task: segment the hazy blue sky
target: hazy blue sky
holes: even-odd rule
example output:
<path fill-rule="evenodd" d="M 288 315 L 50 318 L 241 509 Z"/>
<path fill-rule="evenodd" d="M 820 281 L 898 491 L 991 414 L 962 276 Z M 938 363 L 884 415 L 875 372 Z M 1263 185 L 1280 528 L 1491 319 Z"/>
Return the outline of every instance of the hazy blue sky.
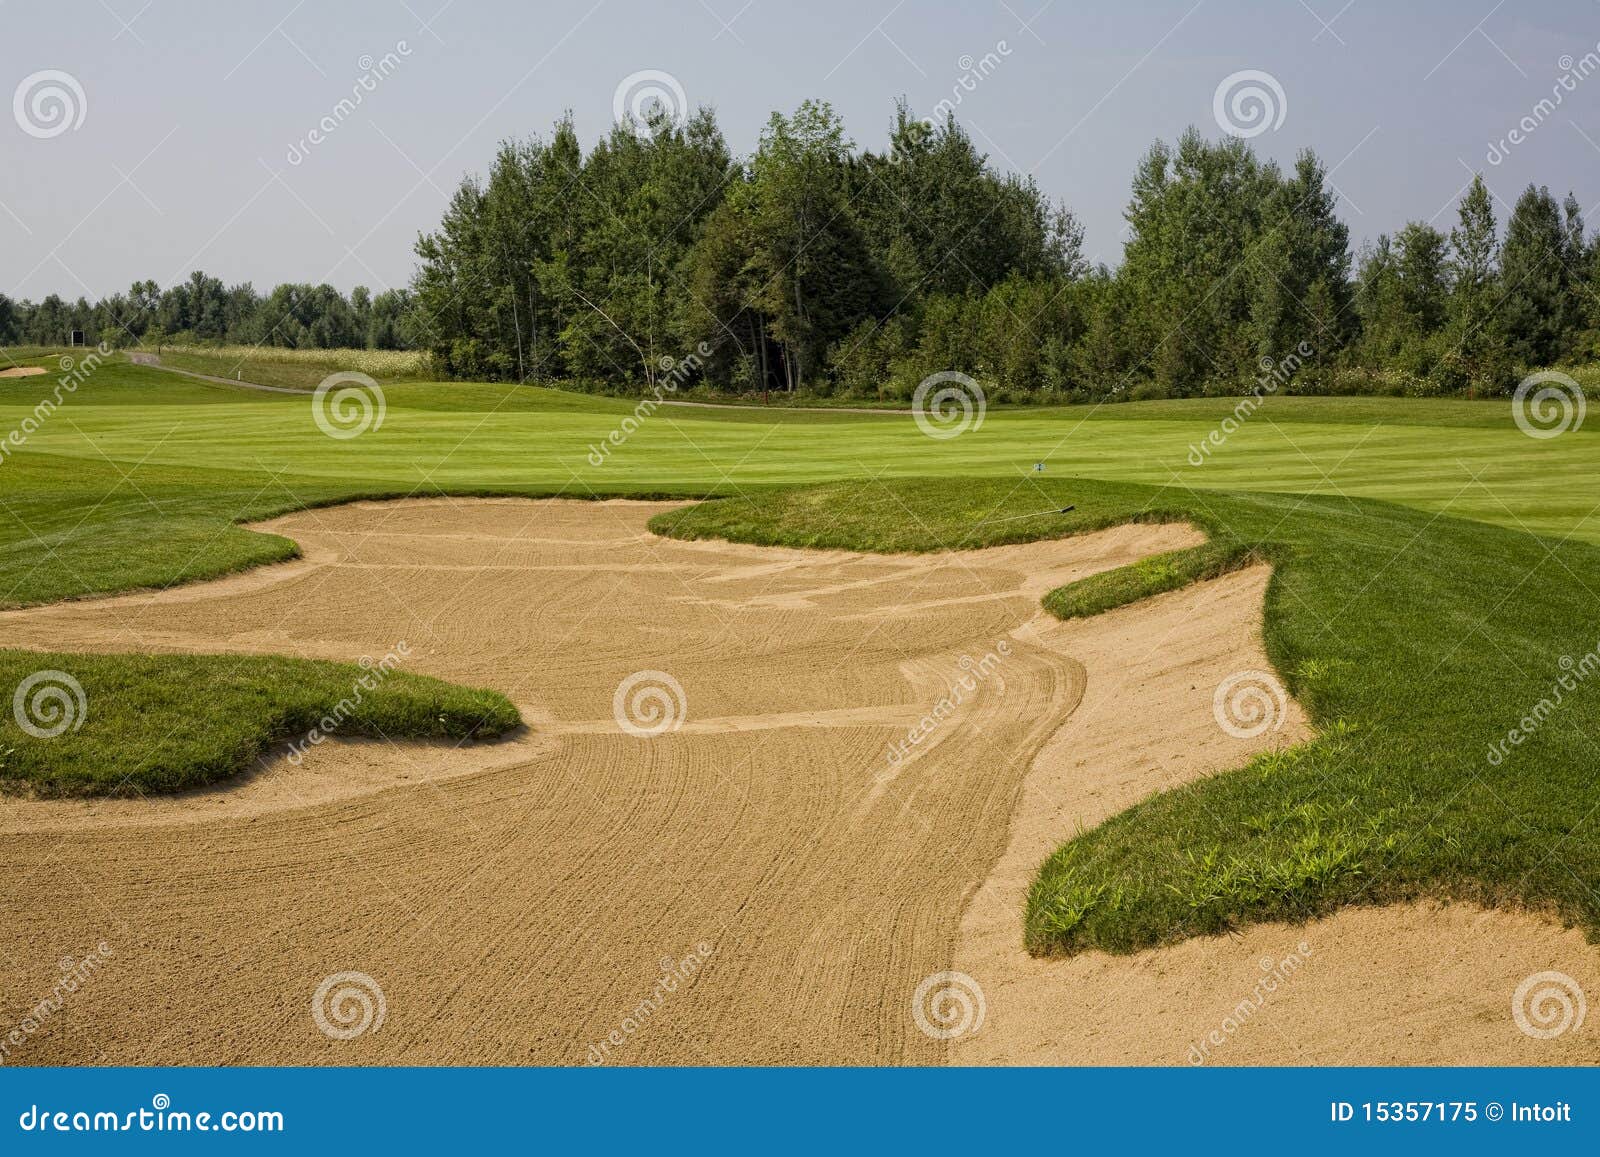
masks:
<path fill-rule="evenodd" d="M 858 143 L 881 143 L 897 95 L 924 112 L 955 92 L 965 64 L 993 53 L 998 64 L 961 99 L 958 116 L 998 166 L 1030 172 L 1086 222 L 1090 255 L 1116 262 L 1129 177 L 1142 150 L 1192 124 L 1215 137 L 1214 95 L 1223 79 L 1245 69 L 1268 73 L 1282 89 L 1282 122 L 1252 138 L 1257 150 L 1285 161 L 1309 145 L 1333 168 L 1344 215 L 1358 241 L 1418 216 L 1449 224 L 1455 198 L 1475 167 L 1507 203 L 1531 180 L 1600 203 L 1600 71 L 1578 79 L 1600 56 L 1600 9 L 1593 1 L 1404 3 L 1363 0 L 1133 2 L 868 0 L 513 3 L 508 0 L 0 0 L 0 96 L 21 95 L 0 123 L 0 292 L 97 296 L 149 276 L 167 286 L 197 266 L 229 282 L 323 281 L 380 288 L 408 280 L 416 232 L 430 228 L 463 173 L 484 170 L 499 138 L 542 132 L 567 108 L 587 144 L 610 125 L 618 83 L 644 69 L 670 73 L 692 104 L 712 104 L 735 152 L 749 151 L 768 112 L 816 95 L 831 99 Z M 391 52 L 398 63 L 346 116 L 334 114 L 367 68 Z M 53 86 L 75 107 L 65 123 L 30 99 Z M 338 126 L 294 164 L 289 152 L 329 115 Z M 1525 118 L 1536 127 L 1493 165 L 1488 152 Z"/>

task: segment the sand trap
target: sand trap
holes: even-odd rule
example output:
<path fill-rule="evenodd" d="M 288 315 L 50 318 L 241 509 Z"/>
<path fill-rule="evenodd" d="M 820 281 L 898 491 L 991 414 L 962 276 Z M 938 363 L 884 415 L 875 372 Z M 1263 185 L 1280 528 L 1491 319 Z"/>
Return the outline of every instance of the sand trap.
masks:
<path fill-rule="evenodd" d="M 20 366 L 0 369 L 0 379 L 19 378 L 44 375 L 48 371 L 44 368 L 35 366 Z"/>
<path fill-rule="evenodd" d="M 1428 904 L 1352 910 L 1304 926 L 1267 925 L 1125 957 L 1092 952 L 1069 960 L 1034 960 L 1020 950 L 1020 912 L 1037 866 L 1071 832 L 1091 827 L 1151 794 L 1241 763 L 1254 751 L 1308 737 L 1304 715 L 1291 699 L 1279 729 L 1250 742 L 1231 738 L 1215 724 L 1212 690 L 1234 671 L 1269 668 L 1259 642 L 1259 617 L 1269 572 L 1264 566 L 1083 621 L 1041 624 L 1040 639 L 1066 650 L 1085 664 L 1088 690 L 1078 709 L 1039 752 L 1024 782 L 1005 851 L 963 916 L 951 966 L 975 978 L 987 999 L 982 1030 L 953 1039 L 950 1060 L 960 1064 L 1574 1064 L 1600 1060 L 1600 1037 L 1590 1025 L 1548 1040 L 1521 1033 L 1511 1015 L 1511 998 L 1527 975 L 1552 968 L 1567 973 L 1590 995 L 1600 994 L 1600 953 L 1579 934 L 1524 914 Z"/>
<path fill-rule="evenodd" d="M 1388 910 L 1129 957 L 1034 963 L 1021 954 L 1016 888 L 1060 836 L 1167 784 L 1241 761 L 1252 746 L 1206 730 L 1216 676 L 1252 665 L 1264 574 L 1251 571 L 1088 623 L 1056 625 L 1037 606 L 1047 587 L 1199 540 L 1184 526 L 1131 526 L 1059 542 L 940 556 L 890 557 L 656 540 L 644 525 L 660 505 L 440 499 L 295 513 L 264 527 L 301 542 L 306 558 L 198 587 L 0 614 L 9 646 L 277 653 L 348 660 L 410 644 L 408 669 L 505 691 L 533 729 L 481 747 L 331 742 L 298 769 L 273 758 L 241 785 L 160 802 L 0 802 L 9 864 L 0 898 L 0 1018 L 18 1021 L 56 984 L 62 959 L 112 949 L 92 978 L 7 1057 L 7 1063 L 581 1063 L 608 1033 L 615 1063 L 842 1063 L 1148 1059 L 1183 1063 L 1189 1035 L 1222 1018 L 1262 951 L 1307 939 L 1316 949 L 1291 987 L 1217 1053 L 1217 1060 L 1285 1059 L 1267 1043 L 1288 1034 L 1316 1060 L 1427 1059 L 1431 1048 L 1463 1048 L 1453 1060 L 1568 1060 L 1595 1038 L 1590 1027 L 1534 1050 L 1511 1023 L 1507 980 L 1559 966 L 1590 983 L 1595 955 L 1569 936 L 1518 917 Z M 949 1043 L 918 1030 L 911 997 L 925 977 L 955 967 L 973 974 L 986 992 L 987 1024 Z M 369 974 L 384 992 L 383 1026 L 346 1042 L 324 1036 L 310 1013 L 318 983 L 345 970 Z M 624 733 L 612 713 L 619 682 L 649 669 L 669 673 L 685 693 L 685 725 L 651 739 Z M 1453 1016 L 1464 1022 L 1454 1036 L 1410 1044 Z M 665 958 L 684 979 L 658 989 Z"/>

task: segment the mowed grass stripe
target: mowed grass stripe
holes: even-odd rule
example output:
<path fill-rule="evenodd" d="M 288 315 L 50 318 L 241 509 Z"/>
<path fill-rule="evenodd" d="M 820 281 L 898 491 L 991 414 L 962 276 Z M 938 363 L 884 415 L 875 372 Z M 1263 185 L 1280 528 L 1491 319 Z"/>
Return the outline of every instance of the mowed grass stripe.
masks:
<path fill-rule="evenodd" d="M 609 493 L 830 481 L 846 477 L 1018 477 L 1043 460 L 1046 473 L 1222 489 L 1253 489 L 1375 497 L 1542 533 L 1600 540 L 1592 482 L 1600 455 L 1600 424 L 1542 442 L 1525 436 L 1512 421 L 1510 402 L 1273 397 L 1195 467 L 1190 452 L 1232 413 L 1236 399 L 989 412 L 982 427 L 945 441 L 927 438 L 906 415 L 829 414 L 673 407 L 658 409 L 596 466 L 589 455 L 634 412 L 634 402 L 507 385 L 386 385 L 384 425 L 345 442 L 323 436 L 312 420 L 311 399 L 208 386 L 151 368 L 106 365 L 19 451 L 132 464 L 271 473 L 357 488 L 417 486 Z M 14 428 L 43 387 L 20 380 L 0 387 L 0 430 Z"/>

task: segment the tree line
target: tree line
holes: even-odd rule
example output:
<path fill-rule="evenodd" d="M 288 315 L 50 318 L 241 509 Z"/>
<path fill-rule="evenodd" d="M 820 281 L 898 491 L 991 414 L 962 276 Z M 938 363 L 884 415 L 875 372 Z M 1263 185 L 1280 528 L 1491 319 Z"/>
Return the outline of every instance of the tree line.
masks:
<path fill-rule="evenodd" d="M 412 312 L 410 293 L 405 288 L 374 294 L 359 285 L 347 296 L 330 285 L 282 284 L 262 296 L 248 283 L 228 287 L 220 280 L 197 270 L 185 281 L 164 290 L 153 280 L 135 282 L 126 293 L 116 293 L 92 304 L 82 296 L 72 303 L 52 294 L 38 302 L 14 301 L 0 293 L 0 344 L 65 345 L 72 331 L 82 332 L 90 345 L 103 342 L 115 347 L 176 343 L 191 344 L 218 343 L 325 349 L 349 348 L 390 349 L 412 348 L 407 319 Z"/>
<path fill-rule="evenodd" d="M 1353 253 L 1325 165 L 1308 149 L 1286 170 L 1232 136 L 1210 142 L 1194 130 L 1149 148 L 1134 172 L 1119 266 L 1086 262 L 1080 223 L 1027 177 L 995 170 L 952 115 L 937 124 L 897 104 L 883 149 L 858 149 L 827 102 L 806 101 L 793 114 L 773 113 L 749 157 L 733 156 L 711 110 L 620 123 L 586 152 L 568 115 L 543 137 L 503 142 L 486 176 L 464 178 L 435 229 L 417 239 L 418 268 L 408 289 L 343 296 L 329 286 L 280 286 L 265 296 L 197 274 L 164 292 L 149 281 L 99 303 L 0 303 L 0 340 L 54 344 L 67 327 L 148 342 L 153 335 L 295 346 L 427 349 L 441 375 L 632 392 L 663 387 L 905 399 L 929 373 L 970 373 L 999 401 L 1077 401 L 1241 393 L 1269 380 L 1284 391 L 1486 395 L 1508 391 L 1528 369 L 1600 357 L 1600 236 L 1588 236 L 1577 201 L 1531 185 L 1510 209 L 1502 234 L 1490 190 L 1475 177 L 1446 222 L 1414 221 Z"/>
<path fill-rule="evenodd" d="M 993 172 L 954 119 L 932 129 L 899 106 L 885 152 L 858 151 L 828 103 L 807 101 L 792 115 L 773 113 L 752 156 L 734 159 L 711 111 L 702 109 L 678 123 L 658 110 L 645 124 L 624 121 L 585 154 L 569 117 L 557 123 L 549 138 L 503 144 L 485 180 L 465 179 L 436 230 L 420 239 L 414 297 L 435 363 L 456 376 L 653 386 L 667 364 L 702 349 L 701 381 L 721 390 L 825 391 L 859 389 L 867 355 L 880 360 L 890 349 L 878 329 L 899 337 L 926 331 L 933 342 L 959 339 L 940 330 L 939 307 L 979 299 L 1001 287 L 1025 295 L 1082 278 L 1081 229 L 1068 211 L 1048 201 L 1031 179 Z"/>
<path fill-rule="evenodd" d="M 1308 149 L 1286 171 L 1232 136 L 1211 143 L 1194 130 L 1149 148 L 1134 173 L 1119 267 L 1085 262 L 1079 222 L 1027 178 L 995 171 L 952 116 L 935 125 L 898 104 L 883 151 L 856 149 L 829 104 L 806 101 L 793 115 L 773 114 L 750 158 L 734 158 L 708 109 L 678 123 L 658 111 L 644 124 L 622 122 L 585 154 L 568 117 L 545 138 L 503 144 L 485 180 L 464 179 L 438 229 L 418 240 L 417 338 L 453 376 L 563 382 L 603 389 L 648 389 L 678 357 L 697 350 L 698 382 L 712 389 L 905 398 L 931 372 L 968 372 L 1005 400 L 1076 401 L 1244 392 L 1265 376 L 1290 391 L 1484 395 L 1510 390 L 1524 370 L 1600 355 L 1600 238 L 1587 236 L 1576 199 L 1530 186 L 1510 210 L 1503 236 L 1489 189 L 1476 177 L 1442 227 L 1419 219 L 1352 252 L 1325 165 Z"/>

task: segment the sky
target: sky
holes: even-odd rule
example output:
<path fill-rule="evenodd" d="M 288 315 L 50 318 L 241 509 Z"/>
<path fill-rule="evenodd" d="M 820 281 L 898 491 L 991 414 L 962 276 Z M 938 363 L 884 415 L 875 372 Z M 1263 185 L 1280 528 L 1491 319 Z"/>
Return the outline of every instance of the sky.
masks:
<path fill-rule="evenodd" d="M 881 148 L 898 96 L 924 115 L 945 99 L 994 166 L 1029 174 L 1084 222 L 1088 257 L 1118 263 L 1129 180 L 1143 151 L 1192 125 L 1211 138 L 1230 130 L 1282 164 L 1309 146 L 1327 163 L 1355 244 L 1418 218 L 1448 229 L 1462 188 L 1480 170 L 1505 213 L 1528 182 L 1575 194 L 1600 226 L 1600 6 L 1592 0 L 1417 2 L 1326 0 L 1071 3 L 1066 0 L 681 0 L 526 3 L 496 0 L 0 0 L 0 119 L 0 294 L 97 298 L 148 277 L 167 287 L 194 269 L 264 290 L 284 280 L 389 289 L 410 280 L 417 234 L 433 228 L 463 175 L 486 171 L 499 140 L 543 133 L 568 109 L 586 146 L 611 127 L 615 108 L 647 90 L 714 109 L 735 153 L 752 151 L 768 114 L 814 96 L 831 100 L 858 145 Z"/>

